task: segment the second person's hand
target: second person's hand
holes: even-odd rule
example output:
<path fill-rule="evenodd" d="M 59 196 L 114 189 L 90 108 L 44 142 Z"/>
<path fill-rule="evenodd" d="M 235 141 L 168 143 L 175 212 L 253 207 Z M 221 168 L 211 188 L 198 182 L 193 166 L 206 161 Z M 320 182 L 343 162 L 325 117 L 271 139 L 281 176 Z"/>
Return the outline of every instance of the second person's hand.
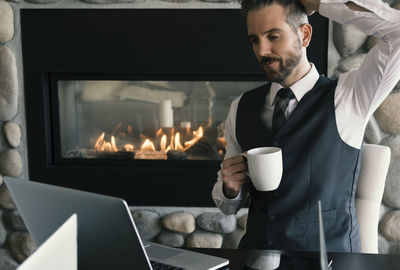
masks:
<path fill-rule="evenodd" d="M 304 7 L 308 16 L 310 16 L 315 12 L 319 10 L 320 2 L 320 0 L 299 0 L 300 2 Z"/>

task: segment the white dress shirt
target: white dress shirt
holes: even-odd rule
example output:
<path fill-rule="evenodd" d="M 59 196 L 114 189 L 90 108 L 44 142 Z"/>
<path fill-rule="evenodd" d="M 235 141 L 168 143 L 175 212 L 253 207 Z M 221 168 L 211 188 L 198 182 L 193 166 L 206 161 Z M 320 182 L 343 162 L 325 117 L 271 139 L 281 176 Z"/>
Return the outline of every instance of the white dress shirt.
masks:
<path fill-rule="evenodd" d="M 339 76 L 334 98 L 336 122 L 340 137 L 349 146 L 360 149 L 362 144 L 365 129 L 369 119 L 377 108 L 384 100 L 400 79 L 400 12 L 391 8 L 379 0 L 351 0 L 356 4 L 367 9 L 372 12 L 353 11 L 346 6 L 347 0 L 321 0 L 319 13 L 328 18 L 343 24 L 351 24 L 368 35 L 373 35 L 381 40 L 368 53 L 362 65 L 357 69 L 344 73 Z M 248 196 L 248 191 L 244 185 L 235 199 L 229 199 L 224 196 L 222 177 L 219 170 L 218 179 L 213 188 L 212 195 L 215 203 L 225 214 L 236 214 Z M 225 159 L 240 154 L 242 150 L 236 139 L 236 114 L 241 95 L 232 102 L 225 124 L 225 138 L 227 143 Z M 307 92 L 312 89 L 319 78 L 318 72 L 312 63 L 311 68 L 307 75 L 290 87 L 296 98 L 291 100 L 287 108 L 286 115 L 289 116 L 298 103 Z M 278 83 L 272 83 L 270 92 L 266 97 L 264 120 L 270 128 L 272 124 L 272 113 L 275 105 L 273 102 L 278 91 L 282 86 Z"/>

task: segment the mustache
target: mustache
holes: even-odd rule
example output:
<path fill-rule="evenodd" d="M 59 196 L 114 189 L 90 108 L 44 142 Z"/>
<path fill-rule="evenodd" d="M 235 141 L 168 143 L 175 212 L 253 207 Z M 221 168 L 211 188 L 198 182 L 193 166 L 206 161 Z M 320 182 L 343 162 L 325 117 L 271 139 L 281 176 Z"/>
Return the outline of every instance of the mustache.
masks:
<path fill-rule="evenodd" d="M 282 62 L 281 58 L 277 57 L 263 57 L 260 59 L 260 63 L 263 64 L 265 64 L 269 62 L 275 61 Z"/>

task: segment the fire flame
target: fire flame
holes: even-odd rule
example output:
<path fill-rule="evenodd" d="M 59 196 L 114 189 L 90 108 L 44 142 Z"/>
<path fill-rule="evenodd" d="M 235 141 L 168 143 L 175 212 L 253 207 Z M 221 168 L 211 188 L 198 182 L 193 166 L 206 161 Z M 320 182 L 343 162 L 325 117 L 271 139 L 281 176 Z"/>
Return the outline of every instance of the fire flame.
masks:
<path fill-rule="evenodd" d="M 128 152 L 133 152 L 134 150 L 135 149 L 133 144 L 125 144 L 124 146 L 124 150 Z"/>
<path fill-rule="evenodd" d="M 194 138 L 192 140 L 188 141 L 187 140 L 184 144 L 186 149 L 185 150 L 193 145 L 202 137 L 204 132 L 203 133 L 203 128 L 200 126 L 197 131 L 193 131 Z"/>
<path fill-rule="evenodd" d="M 144 150 L 150 151 L 148 150 L 152 151 L 156 151 L 154 144 L 151 140 L 147 139 L 146 139 L 144 143 L 142 144 L 141 148 L 142 152 Z"/>
<path fill-rule="evenodd" d="M 164 134 L 161 139 L 160 144 L 161 151 L 166 152 L 167 136 Z"/>
<path fill-rule="evenodd" d="M 156 149 L 155 143 L 151 140 L 142 134 L 140 135 L 144 140 L 143 144 L 141 145 L 139 153 L 148 152 L 155 152 L 166 153 L 171 150 L 182 151 L 186 150 L 192 146 L 199 140 L 203 137 L 204 133 L 203 127 L 200 126 L 197 130 L 191 132 L 190 129 L 183 130 L 185 135 L 189 135 L 193 137 L 189 140 L 182 142 L 181 139 L 181 132 L 175 132 L 174 128 L 171 129 L 169 139 L 166 134 L 163 133 L 163 129 L 159 129 L 156 133 L 156 137 L 158 138 L 159 142 L 159 149 Z M 125 145 L 119 149 L 117 145 L 117 140 L 115 136 L 111 136 L 110 141 L 105 140 L 105 132 L 102 132 L 100 136 L 96 140 L 94 147 L 95 151 L 117 152 L 123 150 L 121 151 L 133 152 L 136 148 L 134 144 L 129 143 Z M 132 134 L 132 130 L 131 126 L 128 126 L 128 134 Z M 120 129 L 120 124 L 119 124 L 115 130 Z M 124 132 L 125 136 L 127 134 Z"/>
<path fill-rule="evenodd" d="M 118 148 L 116 144 L 116 140 L 114 136 L 111 136 L 111 142 L 109 142 L 104 139 L 105 135 L 105 132 L 103 132 L 97 139 L 94 147 L 96 151 L 113 152 L 117 152 L 118 150 Z"/>
<path fill-rule="evenodd" d="M 181 140 L 181 136 L 180 132 L 175 132 L 172 128 L 171 133 L 170 142 L 168 146 L 167 145 L 167 135 L 163 133 L 162 129 L 159 129 L 156 133 L 157 137 L 161 136 L 160 145 L 160 151 L 164 152 L 168 152 L 169 150 L 184 151 L 191 147 L 193 145 L 199 140 L 203 137 L 204 133 L 203 127 L 200 126 L 197 130 L 193 131 L 193 137 L 190 141 L 185 141 L 182 146 Z M 141 145 L 141 150 L 151 150 L 156 151 L 154 145 L 154 143 L 148 138 L 146 138 L 145 142 Z M 153 145 L 149 148 L 149 144 Z"/>

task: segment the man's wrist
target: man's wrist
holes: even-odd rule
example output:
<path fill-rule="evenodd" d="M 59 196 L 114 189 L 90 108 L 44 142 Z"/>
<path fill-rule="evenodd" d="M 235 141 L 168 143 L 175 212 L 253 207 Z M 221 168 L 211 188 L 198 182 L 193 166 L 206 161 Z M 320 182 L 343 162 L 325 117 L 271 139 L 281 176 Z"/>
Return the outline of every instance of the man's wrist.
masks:
<path fill-rule="evenodd" d="M 239 191 L 237 191 L 230 189 L 226 188 L 224 184 L 223 186 L 223 193 L 225 197 L 229 199 L 233 199 L 237 197 L 239 193 Z"/>

